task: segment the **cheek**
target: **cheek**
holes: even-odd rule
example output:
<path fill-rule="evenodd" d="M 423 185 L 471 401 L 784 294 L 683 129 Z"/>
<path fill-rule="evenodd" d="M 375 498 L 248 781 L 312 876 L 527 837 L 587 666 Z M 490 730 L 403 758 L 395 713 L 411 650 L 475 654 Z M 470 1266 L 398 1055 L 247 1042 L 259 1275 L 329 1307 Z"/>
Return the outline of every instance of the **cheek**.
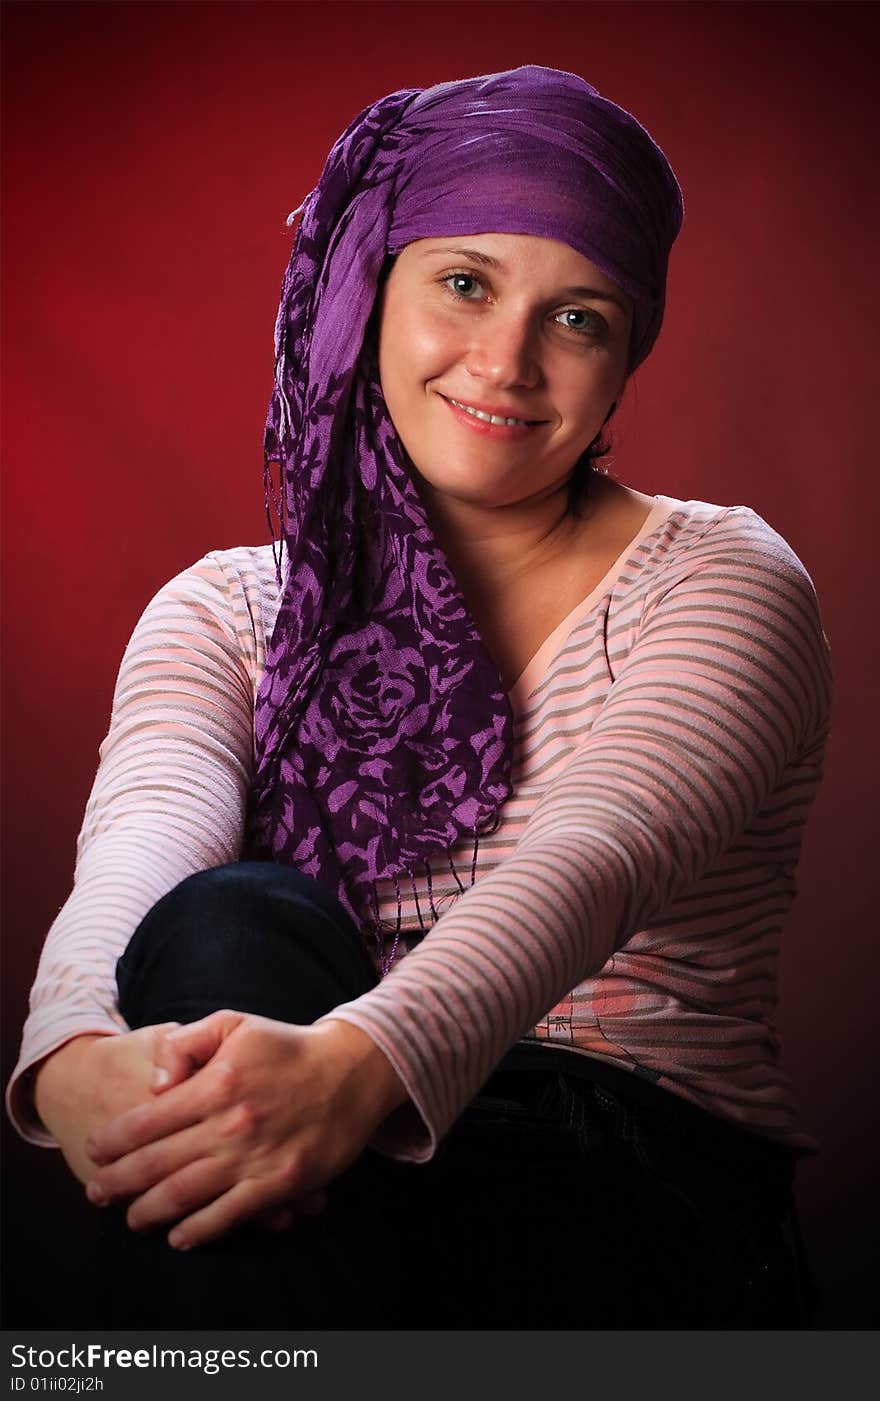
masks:
<path fill-rule="evenodd" d="M 401 359 L 410 380 L 422 386 L 444 374 L 455 363 L 459 353 L 455 338 L 441 320 L 422 317 L 414 320 L 408 329 L 406 340 L 401 349 Z"/>
<path fill-rule="evenodd" d="M 612 402 L 621 398 L 626 382 L 625 368 L 618 356 L 590 362 L 585 371 L 570 367 L 556 382 L 560 400 L 564 400 L 570 414 L 575 418 L 589 419 L 598 412 L 602 418 Z"/>
<path fill-rule="evenodd" d="M 443 316 L 420 308 L 388 302 L 380 326 L 379 357 L 380 378 L 386 395 L 413 394 L 426 382 L 442 374 L 455 360 L 457 354 L 456 335 Z"/>

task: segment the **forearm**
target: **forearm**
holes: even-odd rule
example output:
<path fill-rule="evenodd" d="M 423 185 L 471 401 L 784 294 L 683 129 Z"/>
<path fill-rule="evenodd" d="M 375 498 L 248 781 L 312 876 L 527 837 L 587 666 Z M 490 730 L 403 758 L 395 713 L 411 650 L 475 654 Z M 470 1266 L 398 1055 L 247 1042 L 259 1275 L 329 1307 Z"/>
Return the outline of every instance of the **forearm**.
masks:
<path fill-rule="evenodd" d="M 407 1160 L 425 1161 L 466 1104 L 474 1097 L 506 1051 L 580 979 L 585 964 L 605 962 L 607 942 L 619 924 L 623 885 L 612 868 L 607 881 L 584 882 L 584 860 L 552 843 L 553 861 L 544 879 L 535 879 L 545 866 L 542 848 L 513 857 L 467 892 L 414 952 L 408 955 L 378 987 L 329 1014 L 361 1030 L 376 1043 L 404 1089 L 412 1108 L 384 1120 L 373 1140 L 373 1146 Z M 589 895 L 596 896 L 603 918 L 589 918 Z"/>

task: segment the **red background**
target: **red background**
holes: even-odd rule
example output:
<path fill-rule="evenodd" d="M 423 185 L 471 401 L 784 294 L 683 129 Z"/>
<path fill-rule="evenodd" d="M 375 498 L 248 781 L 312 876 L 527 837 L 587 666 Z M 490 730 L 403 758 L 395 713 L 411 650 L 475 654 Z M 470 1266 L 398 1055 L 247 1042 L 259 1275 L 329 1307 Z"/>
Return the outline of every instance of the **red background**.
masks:
<path fill-rule="evenodd" d="M 854 4 L 498 3 L 208 3 L 10 4 L 5 9 L 5 1000 L 5 1067 L 11 1070 L 40 944 L 70 885 L 75 842 L 122 650 L 139 611 L 163 581 L 211 548 L 264 541 L 260 454 L 277 292 L 289 245 L 284 219 L 316 180 L 329 145 L 360 108 L 387 91 L 533 62 L 574 69 L 638 115 L 668 153 L 686 193 L 686 225 L 672 257 L 667 321 L 658 347 L 631 387 L 617 432 L 616 475 L 640 490 L 754 507 L 792 543 L 815 580 L 835 661 L 837 697 L 826 783 L 811 817 L 782 964 L 782 1033 L 807 1124 L 824 1149 L 800 1174 L 801 1217 L 823 1293 L 820 1326 L 867 1326 L 870 1245 L 876 1241 L 875 1006 L 877 963 L 870 757 L 876 754 L 877 670 L 869 577 L 877 504 L 874 434 L 878 231 L 868 203 L 876 175 L 876 8 Z M 41 1263 L 62 1222 L 85 1218 L 81 1194 L 56 1155 L 23 1144 L 7 1129 L 6 1323 L 65 1324 L 64 1266 Z"/>

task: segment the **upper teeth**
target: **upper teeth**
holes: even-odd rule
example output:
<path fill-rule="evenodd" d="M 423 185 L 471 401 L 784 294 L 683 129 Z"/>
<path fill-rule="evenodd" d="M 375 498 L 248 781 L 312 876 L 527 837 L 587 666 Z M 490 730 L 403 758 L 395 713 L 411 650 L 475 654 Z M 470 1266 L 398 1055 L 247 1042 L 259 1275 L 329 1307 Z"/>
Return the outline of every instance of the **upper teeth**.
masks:
<path fill-rule="evenodd" d="M 451 403 L 465 412 L 486 422 L 497 425 L 520 426 L 528 426 L 528 421 L 510 417 L 502 417 L 490 414 L 454 400 L 449 399 Z"/>

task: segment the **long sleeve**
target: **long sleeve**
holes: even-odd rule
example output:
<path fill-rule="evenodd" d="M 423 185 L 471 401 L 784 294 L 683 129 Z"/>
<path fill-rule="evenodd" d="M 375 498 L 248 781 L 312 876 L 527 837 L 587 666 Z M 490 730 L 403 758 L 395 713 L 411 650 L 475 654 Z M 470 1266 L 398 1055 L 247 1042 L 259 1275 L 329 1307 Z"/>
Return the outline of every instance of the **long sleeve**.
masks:
<path fill-rule="evenodd" d="M 810 578 L 788 545 L 748 508 L 730 508 L 653 578 L 634 632 L 609 657 L 615 679 L 588 735 L 538 803 L 513 854 L 468 890 L 377 988 L 329 1014 L 359 1026 L 381 1046 L 401 1077 L 422 1120 L 401 1113 L 380 1132 L 375 1145 L 412 1160 L 426 1159 L 507 1050 L 573 987 L 602 968 L 611 955 L 697 883 L 751 827 L 796 765 L 816 776 L 828 731 L 831 684 L 828 650 Z"/>
<path fill-rule="evenodd" d="M 34 983 L 19 1062 L 7 1090 L 8 1111 L 21 1132 L 33 1142 L 50 1145 L 54 1142 L 35 1118 L 25 1072 L 73 1036 L 89 1032 L 113 1034 L 127 1029 L 116 1008 L 115 963 L 144 914 L 186 875 L 239 858 L 246 796 L 252 768 L 254 685 L 260 662 L 239 576 L 226 570 L 217 556 L 209 555 L 165 585 L 144 611 L 124 654 L 115 689 L 109 731 L 99 750 L 100 762 L 78 840 L 73 890 L 47 935 Z"/>

